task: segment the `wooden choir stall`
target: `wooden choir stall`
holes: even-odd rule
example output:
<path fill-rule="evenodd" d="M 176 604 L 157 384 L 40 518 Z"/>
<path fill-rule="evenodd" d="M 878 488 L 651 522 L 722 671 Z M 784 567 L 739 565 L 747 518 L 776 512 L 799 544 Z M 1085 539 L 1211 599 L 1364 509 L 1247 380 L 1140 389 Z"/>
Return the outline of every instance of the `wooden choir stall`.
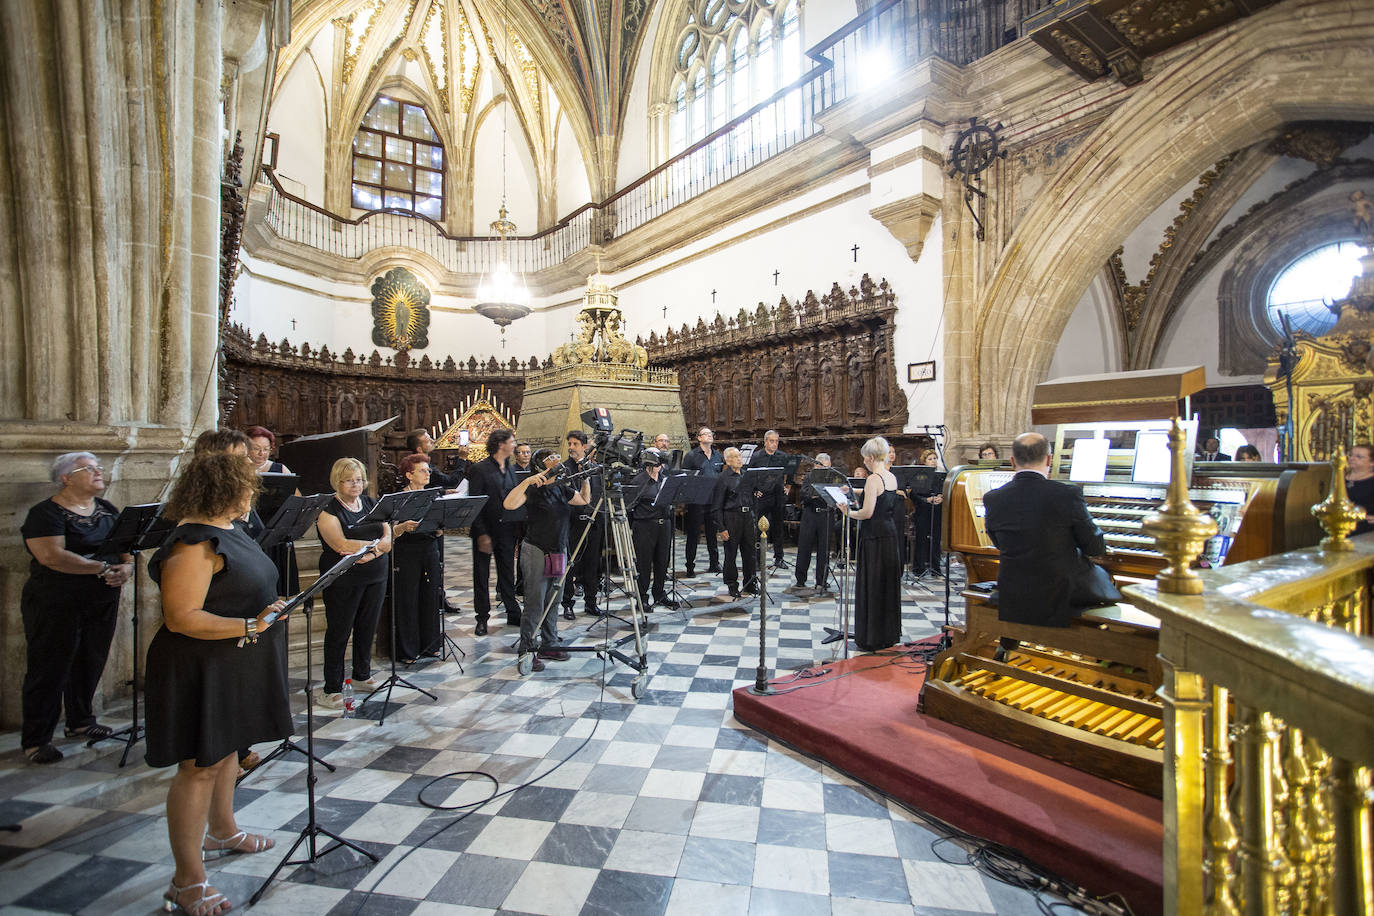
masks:
<path fill-rule="evenodd" d="M 1156 691 L 1161 684 L 1157 619 L 1125 603 L 1087 611 L 1066 629 L 1001 622 L 988 597 L 998 573 L 998 552 L 985 531 L 983 495 L 1009 482 L 1014 473 L 1006 463 L 983 463 L 952 469 L 945 483 L 944 548 L 961 556 L 968 574 L 965 627 L 952 631 L 952 646 L 936 658 L 920 699 L 925 713 L 1157 796 L 1161 791 L 1163 722 Z M 1182 400 L 1205 386 L 1201 367 L 1058 379 L 1037 386 L 1033 423 L 1056 424 L 1050 477 L 1079 485 L 1109 548 L 1102 563 L 1119 586 L 1152 578 L 1167 564 L 1140 524 L 1164 499 L 1168 481 L 1168 427 Z M 1323 534 L 1308 509 L 1325 497 L 1331 475 L 1329 465 L 1214 462 L 1194 464 L 1189 479 L 1189 499 L 1218 523 L 1218 535 L 1208 543 L 1204 562 L 1214 566 L 1245 561 L 1316 544 Z M 993 659 L 1000 636 L 1022 641 L 1001 663 Z M 1197 430 L 1193 423 L 1187 442 L 1190 456 Z"/>

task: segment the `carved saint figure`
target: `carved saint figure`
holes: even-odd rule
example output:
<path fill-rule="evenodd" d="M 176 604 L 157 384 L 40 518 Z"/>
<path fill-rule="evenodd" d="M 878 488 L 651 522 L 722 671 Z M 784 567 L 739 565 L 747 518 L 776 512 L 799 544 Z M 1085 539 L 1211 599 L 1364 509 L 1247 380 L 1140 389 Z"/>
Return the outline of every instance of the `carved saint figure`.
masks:
<path fill-rule="evenodd" d="M 807 362 L 798 367 L 798 389 L 796 413 L 799 418 L 810 418 L 812 414 L 812 365 Z"/>
<path fill-rule="evenodd" d="M 828 418 L 837 415 L 836 383 L 832 362 L 828 358 L 821 363 L 820 382 L 823 406 L 823 415 Z"/>
<path fill-rule="evenodd" d="M 865 413 L 865 383 L 862 363 L 858 358 L 854 358 L 849 361 L 848 368 L 848 378 L 849 410 L 851 414 L 861 415 Z"/>

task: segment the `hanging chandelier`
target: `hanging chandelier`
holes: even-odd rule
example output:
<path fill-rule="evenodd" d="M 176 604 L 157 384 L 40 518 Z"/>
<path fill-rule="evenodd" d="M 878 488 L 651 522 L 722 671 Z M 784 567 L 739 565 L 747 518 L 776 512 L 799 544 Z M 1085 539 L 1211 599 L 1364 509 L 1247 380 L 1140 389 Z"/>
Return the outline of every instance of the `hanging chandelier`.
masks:
<path fill-rule="evenodd" d="M 511 271 L 507 258 L 507 237 L 515 232 L 516 226 L 508 217 L 508 212 L 503 200 L 498 219 L 490 224 L 491 231 L 499 236 L 497 266 L 484 277 L 477 289 L 478 302 L 475 308 L 476 312 L 499 326 L 504 336 L 506 326 L 530 313 L 530 293 L 519 276 Z M 503 184 L 504 180 L 504 164 L 503 160 Z"/>
<path fill-rule="evenodd" d="M 475 307 L 476 312 L 492 321 L 501 329 L 503 347 L 506 326 L 531 312 L 529 292 L 520 276 L 511 271 L 507 255 L 508 237 L 515 234 L 517 226 L 509 219 L 507 207 L 507 142 L 509 111 L 514 96 L 512 87 L 507 89 L 508 98 L 502 121 L 502 200 L 498 218 L 490 224 L 490 228 L 499 238 L 496 268 L 484 277 L 477 290 L 478 303 Z M 511 31 L 508 0 L 503 1 L 504 60 L 509 63 L 510 35 Z"/>

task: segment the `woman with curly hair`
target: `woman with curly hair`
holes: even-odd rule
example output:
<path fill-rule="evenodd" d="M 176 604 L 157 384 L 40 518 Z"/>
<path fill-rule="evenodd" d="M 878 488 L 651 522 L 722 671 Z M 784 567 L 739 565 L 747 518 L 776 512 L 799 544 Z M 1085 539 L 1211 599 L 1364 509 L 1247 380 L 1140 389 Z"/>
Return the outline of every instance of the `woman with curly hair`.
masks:
<path fill-rule="evenodd" d="M 233 809 L 237 748 L 287 738 L 293 732 L 285 669 L 284 628 L 273 627 L 272 615 L 284 605 L 276 594 L 276 567 L 235 521 L 247 512 L 260 488 L 256 473 L 242 455 L 212 452 L 194 456 L 176 483 L 163 513 L 180 523 L 149 564 L 149 574 L 161 589 L 163 624 L 149 646 L 147 664 L 147 762 L 151 767 L 178 766 L 169 788 L 166 809 L 175 870 L 165 901 L 194 916 L 214 916 L 230 908 L 230 902 L 207 883 L 203 862 L 204 856 L 261 852 L 272 847 L 272 840 L 238 829 Z"/>
<path fill-rule="evenodd" d="M 436 654 L 442 637 L 441 614 L 443 568 L 440 544 L 442 532 L 416 532 L 419 521 L 406 521 L 394 525 L 395 538 L 394 559 L 396 568 L 393 610 L 396 616 L 394 655 L 402 664 L 412 664 L 418 657 Z M 431 477 L 430 461 L 427 455 L 416 453 L 403 457 L 398 470 L 406 483 L 404 490 L 429 489 Z"/>

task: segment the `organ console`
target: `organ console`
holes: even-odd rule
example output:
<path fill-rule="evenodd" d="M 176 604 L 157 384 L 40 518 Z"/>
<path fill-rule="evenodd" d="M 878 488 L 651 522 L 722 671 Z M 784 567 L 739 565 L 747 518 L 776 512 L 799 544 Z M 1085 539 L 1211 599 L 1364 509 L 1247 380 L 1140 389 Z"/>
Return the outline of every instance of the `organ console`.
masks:
<path fill-rule="evenodd" d="M 954 468 L 945 483 L 944 548 L 962 557 L 967 574 L 965 627 L 951 629 L 952 645 L 935 659 L 920 700 L 924 712 L 1157 796 L 1161 790 L 1163 724 L 1161 707 L 1154 694 L 1160 684 L 1157 619 L 1126 604 L 1090 610 L 1067 629 L 1003 623 L 988 596 L 997 577 L 998 553 L 985 530 L 983 496 L 1012 479 L 1010 467 L 983 464 Z M 1057 430 L 1051 476 L 1081 485 L 1089 511 L 1106 536 L 1108 555 L 1100 561 L 1120 585 L 1151 578 L 1167 564 L 1140 524 L 1164 499 L 1167 482 L 1151 479 L 1148 451 L 1167 421 L 1097 419 L 1119 408 L 1108 393 L 1120 379 L 1110 376 L 1048 384 L 1058 404 L 1073 403 Z M 1331 475 L 1327 465 L 1226 462 L 1196 464 L 1190 477 L 1189 499 L 1218 522 L 1218 534 L 1208 545 L 1202 561 L 1212 565 L 1239 562 L 1316 544 L 1323 535 L 1308 509 L 1324 497 Z M 1171 384 L 1186 398 L 1192 380 L 1177 372 L 1162 382 L 1157 374 L 1149 382 L 1167 392 L 1155 407 L 1161 417 L 1178 409 Z M 999 663 L 993 658 L 1000 636 L 1021 640 L 1021 647 Z M 1118 396 L 1140 415 L 1139 397 L 1118 388 Z M 1036 408 L 1035 422 L 1050 422 L 1055 410 Z M 1076 392 L 1101 399 L 1095 408 L 1072 396 Z"/>

